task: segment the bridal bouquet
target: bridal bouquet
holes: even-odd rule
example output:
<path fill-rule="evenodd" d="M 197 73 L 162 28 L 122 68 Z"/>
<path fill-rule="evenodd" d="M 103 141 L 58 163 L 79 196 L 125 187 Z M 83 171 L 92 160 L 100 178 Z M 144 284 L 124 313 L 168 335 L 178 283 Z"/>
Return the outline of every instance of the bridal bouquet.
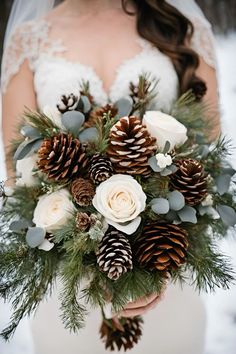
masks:
<path fill-rule="evenodd" d="M 74 94 L 63 95 L 56 109 L 46 107 L 43 113 L 26 111 L 21 122 L 19 138 L 11 144 L 17 173 L 16 185 L 10 193 L 2 184 L 1 191 L 2 196 L 0 256 L 0 295 L 5 299 L 12 300 L 13 310 L 12 321 L 2 334 L 8 340 L 22 318 L 34 312 L 40 302 L 52 292 L 58 278 L 62 284 L 60 293 L 62 321 L 69 330 L 76 331 L 83 327 L 88 305 L 102 307 L 103 321 L 100 332 L 107 349 L 130 349 L 140 339 L 142 319 L 138 317 L 117 320 L 106 318 L 104 307 L 107 302 L 111 302 L 113 314 L 117 313 L 130 301 L 152 293 L 160 293 L 167 280 L 188 281 L 199 290 L 212 290 L 216 287 L 228 288 L 233 278 L 230 263 L 217 249 L 217 240 L 226 236 L 228 229 L 236 224 L 236 208 L 233 178 L 235 172 L 227 161 L 230 146 L 224 138 L 210 145 L 204 136 L 207 129 L 204 117 L 205 105 L 196 101 L 190 92 L 184 95 L 166 113 L 155 110 L 153 102 L 158 100 L 155 82 L 147 75 L 141 75 L 137 84 L 130 83 L 130 95 L 121 99 L 115 104 L 98 107 L 89 93 L 89 86 L 85 84 L 79 96 Z"/>

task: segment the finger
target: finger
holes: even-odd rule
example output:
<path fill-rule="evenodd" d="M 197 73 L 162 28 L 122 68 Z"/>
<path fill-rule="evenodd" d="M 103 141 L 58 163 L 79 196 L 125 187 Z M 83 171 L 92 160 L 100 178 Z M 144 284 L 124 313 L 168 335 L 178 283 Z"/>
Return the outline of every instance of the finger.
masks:
<path fill-rule="evenodd" d="M 156 294 L 150 294 L 152 295 L 148 295 L 140 298 L 135 301 L 128 303 L 125 307 L 125 309 L 129 309 L 138 308 L 144 306 L 145 306 L 153 301 L 158 295 Z"/>
<path fill-rule="evenodd" d="M 148 311 L 155 307 L 162 299 L 162 296 L 156 296 L 156 298 L 151 302 L 148 305 L 139 307 L 137 308 L 129 309 L 125 309 L 119 313 L 119 316 L 126 317 L 132 317 L 139 316 L 144 314 Z"/>

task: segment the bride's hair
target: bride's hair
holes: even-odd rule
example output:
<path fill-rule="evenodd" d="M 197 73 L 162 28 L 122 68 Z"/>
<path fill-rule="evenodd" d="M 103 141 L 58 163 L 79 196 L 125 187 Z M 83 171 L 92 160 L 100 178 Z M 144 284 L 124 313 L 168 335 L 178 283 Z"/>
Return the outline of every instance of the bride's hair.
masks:
<path fill-rule="evenodd" d="M 206 92 L 206 86 L 203 80 L 196 76 L 196 70 L 199 64 L 199 58 L 197 53 L 190 48 L 189 44 L 194 31 L 193 24 L 180 12 L 174 7 L 163 0 L 122 0 L 122 5 L 125 12 L 130 15 L 134 15 L 134 13 L 129 11 L 128 6 L 130 2 L 133 2 L 136 8 L 137 22 L 137 30 L 139 35 L 155 45 L 158 49 L 171 58 L 179 78 L 180 88 L 180 93 L 184 93 L 191 88 L 197 99 L 201 99 Z"/>

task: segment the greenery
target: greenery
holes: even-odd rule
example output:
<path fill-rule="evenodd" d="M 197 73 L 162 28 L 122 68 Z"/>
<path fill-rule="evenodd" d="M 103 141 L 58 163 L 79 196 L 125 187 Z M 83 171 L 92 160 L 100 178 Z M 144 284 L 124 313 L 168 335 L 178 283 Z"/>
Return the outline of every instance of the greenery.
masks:
<path fill-rule="evenodd" d="M 37 248 L 30 248 L 27 242 L 26 235 L 28 227 L 35 226 L 32 221 L 35 207 L 40 196 L 63 187 L 70 189 L 70 182 L 66 184 L 51 182 L 40 175 L 34 187 L 16 186 L 11 197 L 4 196 L 3 207 L 0 214 L 1 233 L 0 246 L 0 296 L 7 300 L 12 300 L 13 310 L 11 321 L 1 335 L 7 340 L 14 332 L 20 320 L 35 311 L 42 299 L 51 294 L 58 278 L 62 285 L 59 296 L 61 303 L 61 317 L 65 327 L 76 333 L 84 325 L 87 312 L 87 304 L 103 309 L 104 304 L 110 300 L 114 311 L 118 312 L 130 301 L 152 293 L 160 293 L 167 280 L 167 275 L 159 271 L 151 271 L 140 266 L 136 259 L 133 259 L 133 270 L 122 275 L 117 281 L 109 279 L 105 273 L 101 272 L 97 263 L 97 253 L 100 240 L 91 238 L 88 230 L 80 230 L 76 224 L 76 213 L 83 212 L 89 216 L 97 211 L 91 206 L 83 208 L 77 206 L 75 211 L 64 226 L 47 235 L 55 245 L 49 253 Z M 198 223 L 182 222 L 181 227 L 187 231 L 189 245 L 185 265 L 176 270 L 170 270 L 168 277 L 171 281 L 188 282 L 200 291 L 213 291 L 218 287 L 228 289 L 234 277 L 229 259 L 220 253 L 217 247 L 217 240 L 227 236 L 228 229 L 233 223 L 236 208 L 235 193 L 235 186 L 232 179 L 228 189 L 221 193 L 217 188 L 217 178 L 226 175 L 234 176 L 234 172 L 227 162 L 227 157 L 230 152 L 230 143 L 222 137 L 215 144 L 209 144 L 205 136 L 210 127 L 206 126 L 205 114 L 208 109 L 206 105 L 198 103 L 189 91 L 177 101 L 169 112 L 188 128 L 189 139 L 186 143 L 173 151 L 173 161 L 183 158 L 192 158 L 200 161 L 209 175 L 208 189 L 212 196 L 212 208 L 217 211 L 219 206 L 228 208 L 225 218 L 214 219 L 208 212 L 202 212 L 199 206 L 195 207 Z M 139 228 L 129 239 L 132 248 L 142 233 L 144 224 L 150 221 L 167 222 L 167 215 L 159 215 L 154 212 L 150 203 L 155 198 L 167 198 L 170 190 L 169 177 L 155 172 L 150 177 L 134 176 L 140 184 L 147 196 L 147 207 L 141 215 L 142 221 Z M 60 130 L 46 115 L 26 110 L 23 121 L 24 127 L 42 138 L 49 137 Z M 86 150 L 89 156 L 95 153 L 105 154 L 109 143 L 110 130 L 119 117 L 111 117 L 109 112 L 97 121 L 98 140 L 86 144 Z M 156 93 L 156 84 L 149 86 L 147 75 L 140 77 L 133 109 L 142 115 Z M 13 153 L 24 138 L 13 141 Z M 89 87 L 85 82 L 83 90 L 89 98 Z"/>

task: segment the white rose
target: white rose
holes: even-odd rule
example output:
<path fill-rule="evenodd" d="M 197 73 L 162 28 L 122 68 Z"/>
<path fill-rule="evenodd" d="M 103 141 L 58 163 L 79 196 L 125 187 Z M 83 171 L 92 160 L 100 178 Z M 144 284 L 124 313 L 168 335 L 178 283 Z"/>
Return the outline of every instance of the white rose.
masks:
<path fill-rule="evenodd" d="M 141 221 L 139 214 L 145 209 L 146 203 L 146 196 L 142 189 L 141 185 L 132 177 L 127 175 L 118 174 L 113 176 L 103 182 L 97 187 L 93 202 L 94 207 L 104 216 L 108 224 L 113 226 L 117 229 L 127 234 L 131 234 L 136 231 Z"/>
<path fill-rule="evenodd" d="M 170 145 L 170 150 L 176 146 L 181 145 L 186 142 L 187 138 L 187 128 L 173 117 L 169 115 L 163 113 L 159 111 L 147 111 L 144 116 L 143 121 L 147 128 L 150 134 L 157 139 L 157 144 L 159 149 L 163 150 L 167 141 L 169 141 Z"/>
<path fill-rule="evenodd" d="M 75 208 L 71 200 L 69 191 L 65 189 L 61 189 L 50 194 L 46 194 L 40 197 L 34 212 L 33 222 L 35 223 L 37 227 L 41 227 L 45 229 L 49 232 L 53 232 L 54 230 L 59 228 L 65 224 L 75 209 Z"/>
<path fill-rule="evenodd" d="M 63 129 L 63 126 L 61 120 L 61 114 L 58 110 L 57 108 L 56 108 L 48 105 L 44 107 L 43 112 L 46 116 L 52 120 L 52 122 L 60 128 Z"/>
<path fill-rule="evenodd" d="M 36 177 L 34 176 L 33 169 L 37 167 L 36 162 L 38 158 L 37 154 L 33 155 L 20 160 L 17 160 L 16 165 L 16 172 L 21 176 L 16 179 L 16 185 L 19 186 L 24 186 L 24 185 L 29 187 L 35 185 L 37 181 Z"/>
<path fill-rule="evenodd" d="M 172 157 L 168 154 L 159 153 L 155 155 L 157 162 L 157 163 L 159 167 L 163 169 L 172 164 Z"/>

